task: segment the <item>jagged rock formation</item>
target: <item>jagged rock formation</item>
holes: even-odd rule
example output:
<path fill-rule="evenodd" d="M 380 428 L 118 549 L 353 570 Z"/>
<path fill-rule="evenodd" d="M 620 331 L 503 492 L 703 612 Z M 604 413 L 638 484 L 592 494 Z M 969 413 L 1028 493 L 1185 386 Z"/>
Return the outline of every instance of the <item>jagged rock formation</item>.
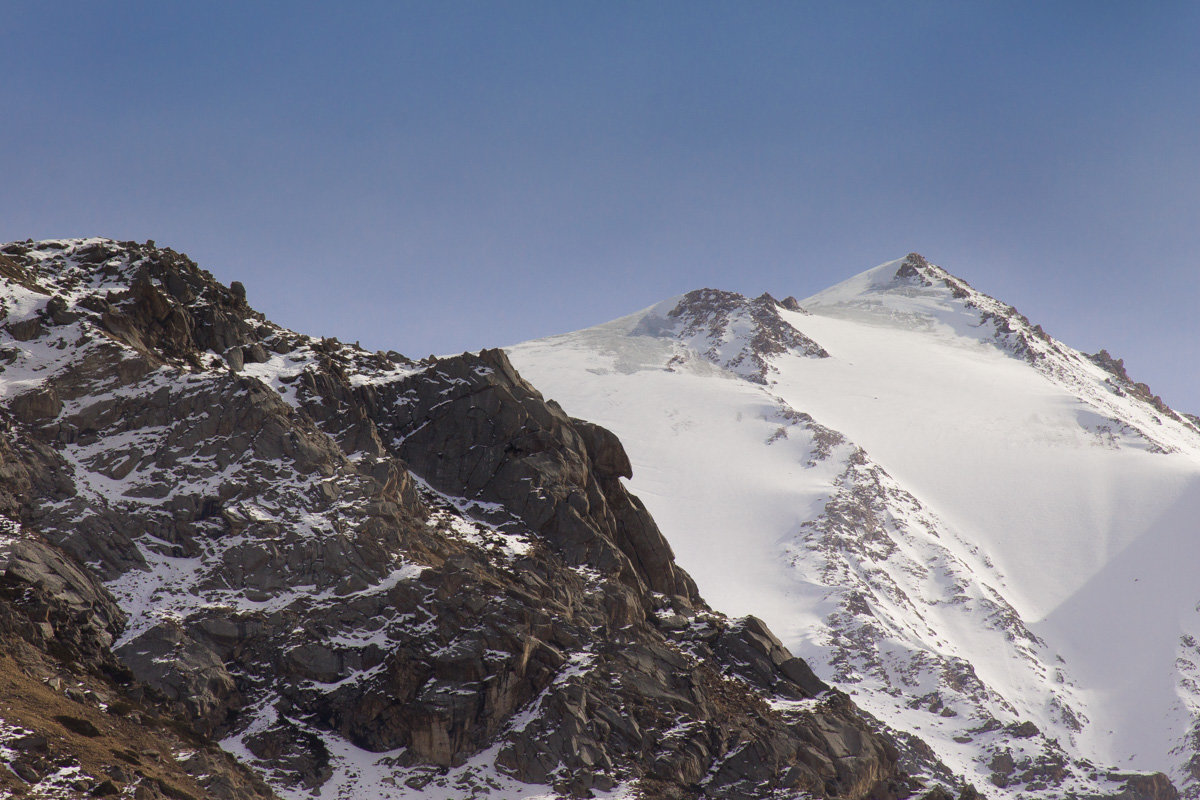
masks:
<path fill-rule="evenodd" d="M 100 797 L 121 795 L 124 791 L 149 800 L 205 796 L 227 800 L 275 797 L 263 781 L 214 745 L 197 736 L 152 693 L 137 685 L 130 670 L 115 658 L 110 648 L 126 617 L 99 582 L 59 550 L 9 522 L 0 533 L 0 755 L 0 796 L 59 797 Z"/>
<path fill-rule="evenodd" d="M 5 638 L 83 667 L 99 695 L 149 699 L 137 711 L 147 737 L 194 743 L 171 764 L 122 763 L 116 740 L 125 733 L 79 711 L 76 733 L 103 745 L 87 755 L 117 791 L 162 791 L 172 796 L 253 797 L 270 793 L 211 747 L 215 740 L 288 796 L 319 790 L 324 797 L 521 796 L 547 784 L 563 796 L 621 787 L 656 797 L 759 798 L 780 791 L 849 798 L 909 797 L 917 786 L 897 769 L 897 748 L 754 618 L 731 621 L 707 607 L 642 504 L 620 482 L 632 472 L 622 444 L 604 428 L 570 417 L 521 378 L 499 350 L 420 362 L 283 330 L 252 310 L 239 283 L 224 287 L 180 253 L 146 244 L 95 239 L 11 244 L 0 248 L 4 447 L 0 454 L 0 513 L 7 519 L 5 587 L 32 586 L 40 604 L 33 613 L 6 587 Z M 55 654 L 46 624 L 68 650 Z M 788 334 L 779 347 L 809 347 Z"/>
<path fill-rule="evenodd" d="M 827 358 L 829 354 L 817 343 L 780 317 L 778 308 L 804 313 L 794 297 L 779 301 L 766 293 L 752 300 L 736 293 L 710 289 L 691 291 L 676 301 L 669 301 L 663 316 L 647 315 L 637 333 L 660 335 L 669 333 L 688 349 L 702 354 L 708 361 L 756 383 L 765 384 L 774 368 L 770 363 L 771 357 L 786 352 L 794 352 L 811 358 Z"/>

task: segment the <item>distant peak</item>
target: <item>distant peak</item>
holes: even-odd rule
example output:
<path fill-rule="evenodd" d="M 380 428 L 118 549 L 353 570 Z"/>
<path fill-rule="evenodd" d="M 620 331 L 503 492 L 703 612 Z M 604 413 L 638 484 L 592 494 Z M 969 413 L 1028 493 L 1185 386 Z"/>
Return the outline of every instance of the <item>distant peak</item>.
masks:
<path fill-rule="evenodd" d="M 894 280 L 898 282 L 917 283 L 926 287 L 945 286 L 956 299 L 968 299 L 974 292 L 966 282 L 934 264 L 918 253 L 913 252 L 904 257 L 894 275 Z"/>
<path fill-rule="evenodd" d="M 900 260 L 887 262 L 850 278 L 803 301 L 803 305 L 817 314 L 836 316 L 913 331 L 940 329 L 959 339 L 974 340 L 995 346 L 1009 355 L 1023 360 L 1057 383 L 1071 387 L 1089 384 L 1082 363 L 1088 361 L 1110 373 L 1105 382 L 1108 392 L 1119 397 L 1127 395 L 1150 405 L 1156 413 L 1187 423 L 1146 386 L 1129 379 L 1122 363 L 1103 352 L 1087 357 L 1057 341 L 1013 307 L 979 290 L 913 251 Z"/>
<path fill-rule="evenodd" d="M 994 300 L 972 288 L 967 282 L 928 260 L 919 253 L 913 252 L 903 258 L 887 262 L 852 277 L 802 301 L 801 305 L 812 309 L 888 302 L 887 297 L 923 297 L 929 306 L 957 307 L 998 304 Z"/>
<path fill-rule="evenodd" d="M 925 281 L 926 277 L 925 273 L 929 271 L 932 266 L 924 257 L 917 253 L 913 252 L 908 254 L 903 260 L 895 275 L 896 279 L 913 279 Z"/>
<path fill-rule="evenodd" d="M 676 305 L 667 312 L 667 316 L 673 318 L 683 316 L 696 317 L 747 309 L 756 309 L 762 314 L 779 316 L 775 308 L 780 308 L 805 313 L 795 297 L 790 296 L 781 301 L 773 297 L 768 291 L 752 299 L 739 293 L 709 288 L 704 288 L 689 292 L 678 299 Z"/>
<path fill-rule="evenodd" d="M 775 370 L 769 363 L 769 357 L 787 352 L 794 352 L 807 357 L 823 358 L 829 355 L 824 348 L 791 325 L 780 314 L 780 309 L 805 313 L 793 296 L 780 302 L 767 292 L 752 299 L 738 293 L 708 288 L 683 294 L 665 313 L 662 305 L 643 320 L 634 333 L 673 337 L 707 360 L 757 383 L 767 383 L 769 374 Z"/>

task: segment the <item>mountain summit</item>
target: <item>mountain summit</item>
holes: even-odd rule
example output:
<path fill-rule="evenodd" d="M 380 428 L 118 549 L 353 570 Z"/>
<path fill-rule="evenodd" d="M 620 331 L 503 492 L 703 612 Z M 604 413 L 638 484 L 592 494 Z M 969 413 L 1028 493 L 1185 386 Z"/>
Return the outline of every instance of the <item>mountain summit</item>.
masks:
<path fill-rule="evenodd" d="M 1200 595 L 1190 569 L 1200 555 L 1200 425 L 1168 407 L 1106 352 L 1088 356 L 1052 338 L 1023 315 L 914 253 L 796 302 L 703 289 L 597 327 L 508 348 L 516 367 L 565 408 L 610 428 L 626 442 L 635 475 L 631 482 L 709 601 L 724 611 L 762 615 L 792 650 L 851 691 L 861 707 L 928 745 L 909 748 L 910 763 L 938 760 L 996 797 L 1114 796 L 1124 791 L 1175 792 L 1133 772 L 1166 770 L 1189 798 L 1200 795 L 1200 693 L 1197 682 Z"/>

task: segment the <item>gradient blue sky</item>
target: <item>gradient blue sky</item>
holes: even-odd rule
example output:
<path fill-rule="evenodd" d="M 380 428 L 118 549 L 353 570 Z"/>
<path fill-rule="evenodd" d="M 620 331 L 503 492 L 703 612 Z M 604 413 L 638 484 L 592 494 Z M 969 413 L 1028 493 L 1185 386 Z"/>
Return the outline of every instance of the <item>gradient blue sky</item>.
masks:
<path fill-rule="evenodd" d="M 913 249 L 1020 310 L 1066 343 L 1092 352 L 1104 346 L 1179 409 L 1200 413 L 1200 2 L 739 3 L 675 2 L 44 3 L 8 1 L 0 10 L 5 35 L 0 50 L 0 240 L 95 235 L 156 241 L 187 253 L 223 280 L 243 280 L 254 305 L 288 327 L 418 356 L 506 344 L 592 325 L 699 286 L 802 297 Z"/>

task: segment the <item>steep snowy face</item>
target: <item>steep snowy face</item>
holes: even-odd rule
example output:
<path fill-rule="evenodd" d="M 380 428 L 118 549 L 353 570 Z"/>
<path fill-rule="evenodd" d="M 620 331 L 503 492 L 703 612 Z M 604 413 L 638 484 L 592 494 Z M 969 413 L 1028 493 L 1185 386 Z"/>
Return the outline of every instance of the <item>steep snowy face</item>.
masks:
<path fill-rule="evenodd" d="M 760 298 L 766 313 L 822 351 L 822 358 L 795 346 L 756 349 L 749 328 L 721 328 L 723 336 L 696 338 L 695 326 L 669 325 L 678 299 L 596 328 L 516 346 L 509 353 L 520 370 L 568 409 L 614 429 L 628 444 L 638 491 L 685 565 L 718 608 L 759 613 L 830 678 L 856 685 L 856 701 L 886 721 L 927 741 L 944 762 L 986 784 L 989 795 L 1062 797 L 1066 791 L 1115 793 L 1105 776 L 1113 769 L 1168 770 L 1193 795 L 1197 695 L 1193 681 L 1198 592 L 1186 572 L 1200 555 L 1194 520 L 1200 518 L 1200 433 L 1193 419 L 1169 409 L 1106 353 L 1089 357 L 1055 340 L 1016 311 L 915 255 L 873 269 L 798 303 Z M 755 352 L 764 366 L 747 375 L 731 357 Z M 708 289 L 686 297 L 728 297 Z"/>
<path fill-rule="evenodd" d="M 1081 424 L 1103 426 L 1112 423 L 1121 426 L 1112 433 L 1131 434 L 1144 440 L 1143 446 L 1167 452 L 1195 452 L 1197 421 L 1171 409 L 1144 384 L 1131 381 L 1121 362 L 1104 351 L 1088 356 L 1055 340 L 1012 307 L 982 293 L 915 253 L 904 259 L 884 264 L 804 300 L 804 305 L 817 317 L 835 318 L 907 333 L 924 333 L 926 342 L 962 347 L 978 343 L 989 345 L 1022 361 L 1093 408 L 1105 420 L 1081 420 Z"/>

